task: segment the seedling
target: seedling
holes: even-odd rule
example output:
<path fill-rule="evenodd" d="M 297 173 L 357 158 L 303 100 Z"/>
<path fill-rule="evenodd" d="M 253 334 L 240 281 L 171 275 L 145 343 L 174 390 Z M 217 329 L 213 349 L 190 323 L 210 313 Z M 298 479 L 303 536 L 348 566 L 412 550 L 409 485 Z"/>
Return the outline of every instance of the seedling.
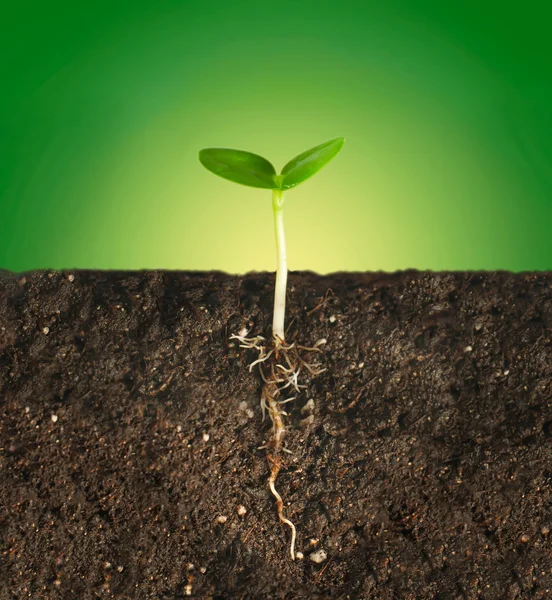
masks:
<path fill-rule="evenodd" d="M 279 519 L 291 528 L 292 534 L 290 550 L 291 558 L 295 558 L 296 527 L 284 516 L 282 500 L 275 487 L 275 482 L 282 465 L 280 451 L 288 451 L 283 446 L 283 437 L 285 430 L 283 418 L 286 414 L 280 407 L 295 398 L 279 399 L 283 390 L 291 388 L 298 392 L 302 386 L 297 381 L 303 367 L 313 376 L 323 372 L 319 364 L 306 362 L 301 356 L 299 351 L 320 352 L 326 340 L 318 340 L 313 347 L 286 344 L 284 327 L 285 317 L 287 275 L 288 269 L 283 215 L 284 193 L 311 177 L 337 155 L 344 143 L 344 138 L 336 138 L 303 152 L 288 162 L 279 174 L 268 160 L 258 155 L 245 151 L 221 148 L 209 148 L 199 151 L 199 160 L 208 170 L 221 177 L 246 186 L 272 190 L 272 201 L 277 259 L 277 263 L 272 330 L 272 343 L 269 349 L 262 336 L 246 337 L 249 332 L 245 329 L 230 338 L 238 340 L 242 348 L 251 348 L 258 351 L 258 358 L 250 364 L 250 370 L 257 364 L 264 383 L 261 396 L 261 406 L 263 417 L 268 412 L 272 425 L 272 436 L 266 447 L 271 450 L 267 457 L 271 467 L 269 487 L 276 500 Z M 264 371 L 268 365 L 268 375 Z"/>

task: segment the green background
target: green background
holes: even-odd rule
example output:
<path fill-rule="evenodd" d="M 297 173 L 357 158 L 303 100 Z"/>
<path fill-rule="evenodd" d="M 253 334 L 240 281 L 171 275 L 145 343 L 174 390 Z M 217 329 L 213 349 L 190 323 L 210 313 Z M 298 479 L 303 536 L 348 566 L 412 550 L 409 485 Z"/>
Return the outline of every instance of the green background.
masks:
<path fill-rule="evenodd" d="M 197 162 L 198 149 L 211 146 L 240 148 L 264 155 L 279 168 L 298 152 L 337 136 L 347 137 L 342 153 L 319 174 L 287 194 L 286 224 L 290 268 L 329 272 L 338 270 L 455 269 L 543 270 L 552 268 L 552 58 L 551 13 L 544 1 L 518 4 L 464 0 L 395 2 L 288 0 L 274 2 L 187 0 L 181 1 L 19 4 L 3 12 L 0 24 L 0 267 L 20 271 L 34 268 L 173 269 L 273 270 L 275 265 L 270 192 L 240 186 L 212 176 Z"/>

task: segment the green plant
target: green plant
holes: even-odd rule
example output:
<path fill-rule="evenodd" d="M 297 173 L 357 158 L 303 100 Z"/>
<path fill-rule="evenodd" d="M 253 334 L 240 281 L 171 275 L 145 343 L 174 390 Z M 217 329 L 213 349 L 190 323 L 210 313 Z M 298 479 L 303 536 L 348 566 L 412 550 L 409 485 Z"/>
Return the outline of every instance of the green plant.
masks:
<path fill-rule="evenodd" d="M 284 193 L 312 176 L 337 155 L 344 143 L 344 138 L 336 138 L 303 152 L 288 162 L 279 175 L 268 160 L 258 155 L 245 151 L 221 148 L 209 148 L 199 151 L 199 159 L 205 168 L 223 178 L 247 186 L 272 190 L 272 198 L 277 256 L 277 264 L 272 333 L 276 348 L 284 343 L 284 328 L 287 274 L 287 258 L 283 215 Z"/>
<path fill-rule="evenodd" d="M 267 457 L 270 467 L 269 488 L 276 500 L 279 520 L 291 528 L 290 554 L 293 560 L 301 554 L 295 552 L 296 529 L 293 523 L 285 517 L 283 501 L 275 486 L 276 479 L 283 463 L 281 452 L 288 451 L 283 445 L 285 411 L 280 407 L 295 398 L 280 399 L 283 391 L 288 388 L 299 392 L 304 385 L 299 385 L 298 378 L 302 369 L 315 376 L 323 372 L 319 364 L 305 360 L 302 356 L 302 352 L 316 353 L 321 352 L 320 347 L 326 343 L 325 339 L 318 340 L 312 347 L 286 343 L 284 329 L 287 278 L 287 259 L 283 215 L 284 193 L 309 178 L 329 162 L 340 151 L 345 138 L 336 138 L 302 153 L 288 162 L 278 175 L 272 164 L 261 156 L 244 151 L 220 148 L 209 148 L 199 151 L 199 161 L 209 170 L 219 176 L 239 184 L 271 190 L 277 255 L 277 264 L 272 331 L 272 343 L 269 350 L 262 336 L 246 337 L 249 332 L 245 329 L 230 337 L 239 341 L 242 348 L 258 350 L 258 358 L 249 365 L 250 370 L 258 365 L 263 384 L 261 396 L 261 407 L 263 416 L 268 413 L 272 423 L 272 435 L 266 447 L 269 451 Z"/>

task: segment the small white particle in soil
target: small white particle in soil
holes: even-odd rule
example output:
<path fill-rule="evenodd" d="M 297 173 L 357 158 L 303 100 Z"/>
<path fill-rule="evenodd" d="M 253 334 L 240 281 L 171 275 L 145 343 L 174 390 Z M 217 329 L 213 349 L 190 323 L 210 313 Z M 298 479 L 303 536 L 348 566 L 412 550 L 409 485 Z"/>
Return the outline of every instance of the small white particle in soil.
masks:
<path fill-rule="evenodd" d="M 329 318 L 330 323 L 335 323 L 336 319 L 337 318 L 333 315 L 332 314 Z"/>
<path fill-rule="evenodd" d="M 187 596 L 191 596 L 192 595 L 192 591 L 193 589 L 191 584 L 187 584 L 185 587 L 185 593 Z"/>
<path fill-rule="evenodd" d="M 67 275 L 67 279 L 69 282 L 73 282 L 75 278 L 73 274 L 69 274 Z"/>
<path fill-rule="evenodd" d="M 507 376 L 508 375 L 510 371 L 509 370 L 505 370 L 503 373 L 504 376 Z"/>
<path fill-rule="evenodd" d="M 206 573 L 207 568 L 206 567 L 202 567 L 201 566 L 200 571 L 202 574 Z"/>
<path fill-rule="evenodd" d="M 182 426 L 180 425 L 179 424 L 176 428 L 177 432 L 181 432 L 182 430 Z"/>
<path fill-rule="evenodd" d="M 124 569 L 124 567 L 122 566 L 118 566 L 117 569 L 118 572 L 122 572 Z"/>
<path fill-rule="evenodd" d="M 52 422 L 55 423 L 58 421 L 58 416 L 54 414 L 52 414 L 51 417 Z"/>
<path fill-rule="evenodd" d="M 469 345 L 465 347 L 464 351 L 468 353 L 472 351 L 473 350 L 472 346 L 469 346 Z"/>
<path fill-rule="evenodd" d="M 239 516 L 243 516 L 247 513 L 247 509 L 243 505 L 239 505 L 241 506 L 238 506 L 237 511 Z"/>
<path fill-rule="evenodd" d="M 27 413 L 27 415 L 30 411 L 30 407 L 26 406 L 28 407 L 25 407 L 25 413 Z"/>
<path fill-rule="evenodd" d="M 49 327 L 45 326 L 42 330 L 43 334 L 47 335 L 48 334 L 50 330 L 49 331 Z"/>
<path fill-rule="evenodd" d="M 250 409 L 246 401 L 242 401 L 239 405 L 240 410 L 244 411 L 248 418 L 253 418 L 254 414 L 253 410 Z"/>
<path fill-rule="evenodd" d="M 204 442 L 207 443 L 209 441 L 210 437 L 211 436 L 207 433 L 203 433 L 202 437 Z"/>
<path fill-rule="evenodd" d="M 358 365 L 358 369 L 362 369 L 364 367 L 365 363 L 363 362 L 362 362 Z"/>
<path fill-rule="evenodd" d="M 228 518 L 228 517 L 224 515 L 220 515 L 216 518 L 216 522 L 220 524 L 223 524 L 227 522 Z"/>
<path fill-rule="evenodd" d="M 327 559 L 327 554 L 325 550 L 324 549 L 320 549 L 310 554 L 310 556 L 309 557 L 311 561 L 317 564 L 319 564 L 323 562 Z"/>
<path fill-rule="evenodd" d="M 310 412 L 314 411 L 315 405 L 314 401 L 312 398 L 307 401 L 307 403 L 301 408 L 301 412 L 304 413 Z"/>
<path fill-rule="evenodd" d="M 304 558 L 304 554 L 301 552 L 297 552 L 295 553 L 296 559 L 301 560 Z"/>
<path fill-rule="evenodd" d="M 196 566 L 192 563 L 188 563 L 187 566 L 187 570 L 190 571 L 194 569 L 195 567 Z"/>

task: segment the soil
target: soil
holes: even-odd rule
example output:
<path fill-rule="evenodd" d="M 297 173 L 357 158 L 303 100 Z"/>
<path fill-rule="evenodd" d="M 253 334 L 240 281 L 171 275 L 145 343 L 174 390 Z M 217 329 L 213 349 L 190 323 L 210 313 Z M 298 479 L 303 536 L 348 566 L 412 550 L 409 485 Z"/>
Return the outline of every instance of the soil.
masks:
<path fill-rule="evenodd" d="M 296 524 L 302 561 L 289 559 L 290 529 L 278 521 L 275 502 L 267 486 L 269 468 L 263 446 L 270 437 L 270 422 L 261 420 L 259 371 L 247 367 L 258 355 L 228 339 L 246 326 L 253 335 L 270 335 L 274 274 L 254 273 L 239 277 L 216 272 L 157 272 L 39 271 L 22 274 L 0 273 L 0 582 L 0 599 L 248 599 L 307 598 L 487 600 L 550 599 L 552 593 L 552 273 L 445 273 L 415 272 L 318 275 L 302 272 L 289 274 L 287 341 L 310 345 L 326 337 L 322 375 L 302 378 L 306 387 L 288 407 L 285 463 L 276 482 L 290 519 Z"/>

